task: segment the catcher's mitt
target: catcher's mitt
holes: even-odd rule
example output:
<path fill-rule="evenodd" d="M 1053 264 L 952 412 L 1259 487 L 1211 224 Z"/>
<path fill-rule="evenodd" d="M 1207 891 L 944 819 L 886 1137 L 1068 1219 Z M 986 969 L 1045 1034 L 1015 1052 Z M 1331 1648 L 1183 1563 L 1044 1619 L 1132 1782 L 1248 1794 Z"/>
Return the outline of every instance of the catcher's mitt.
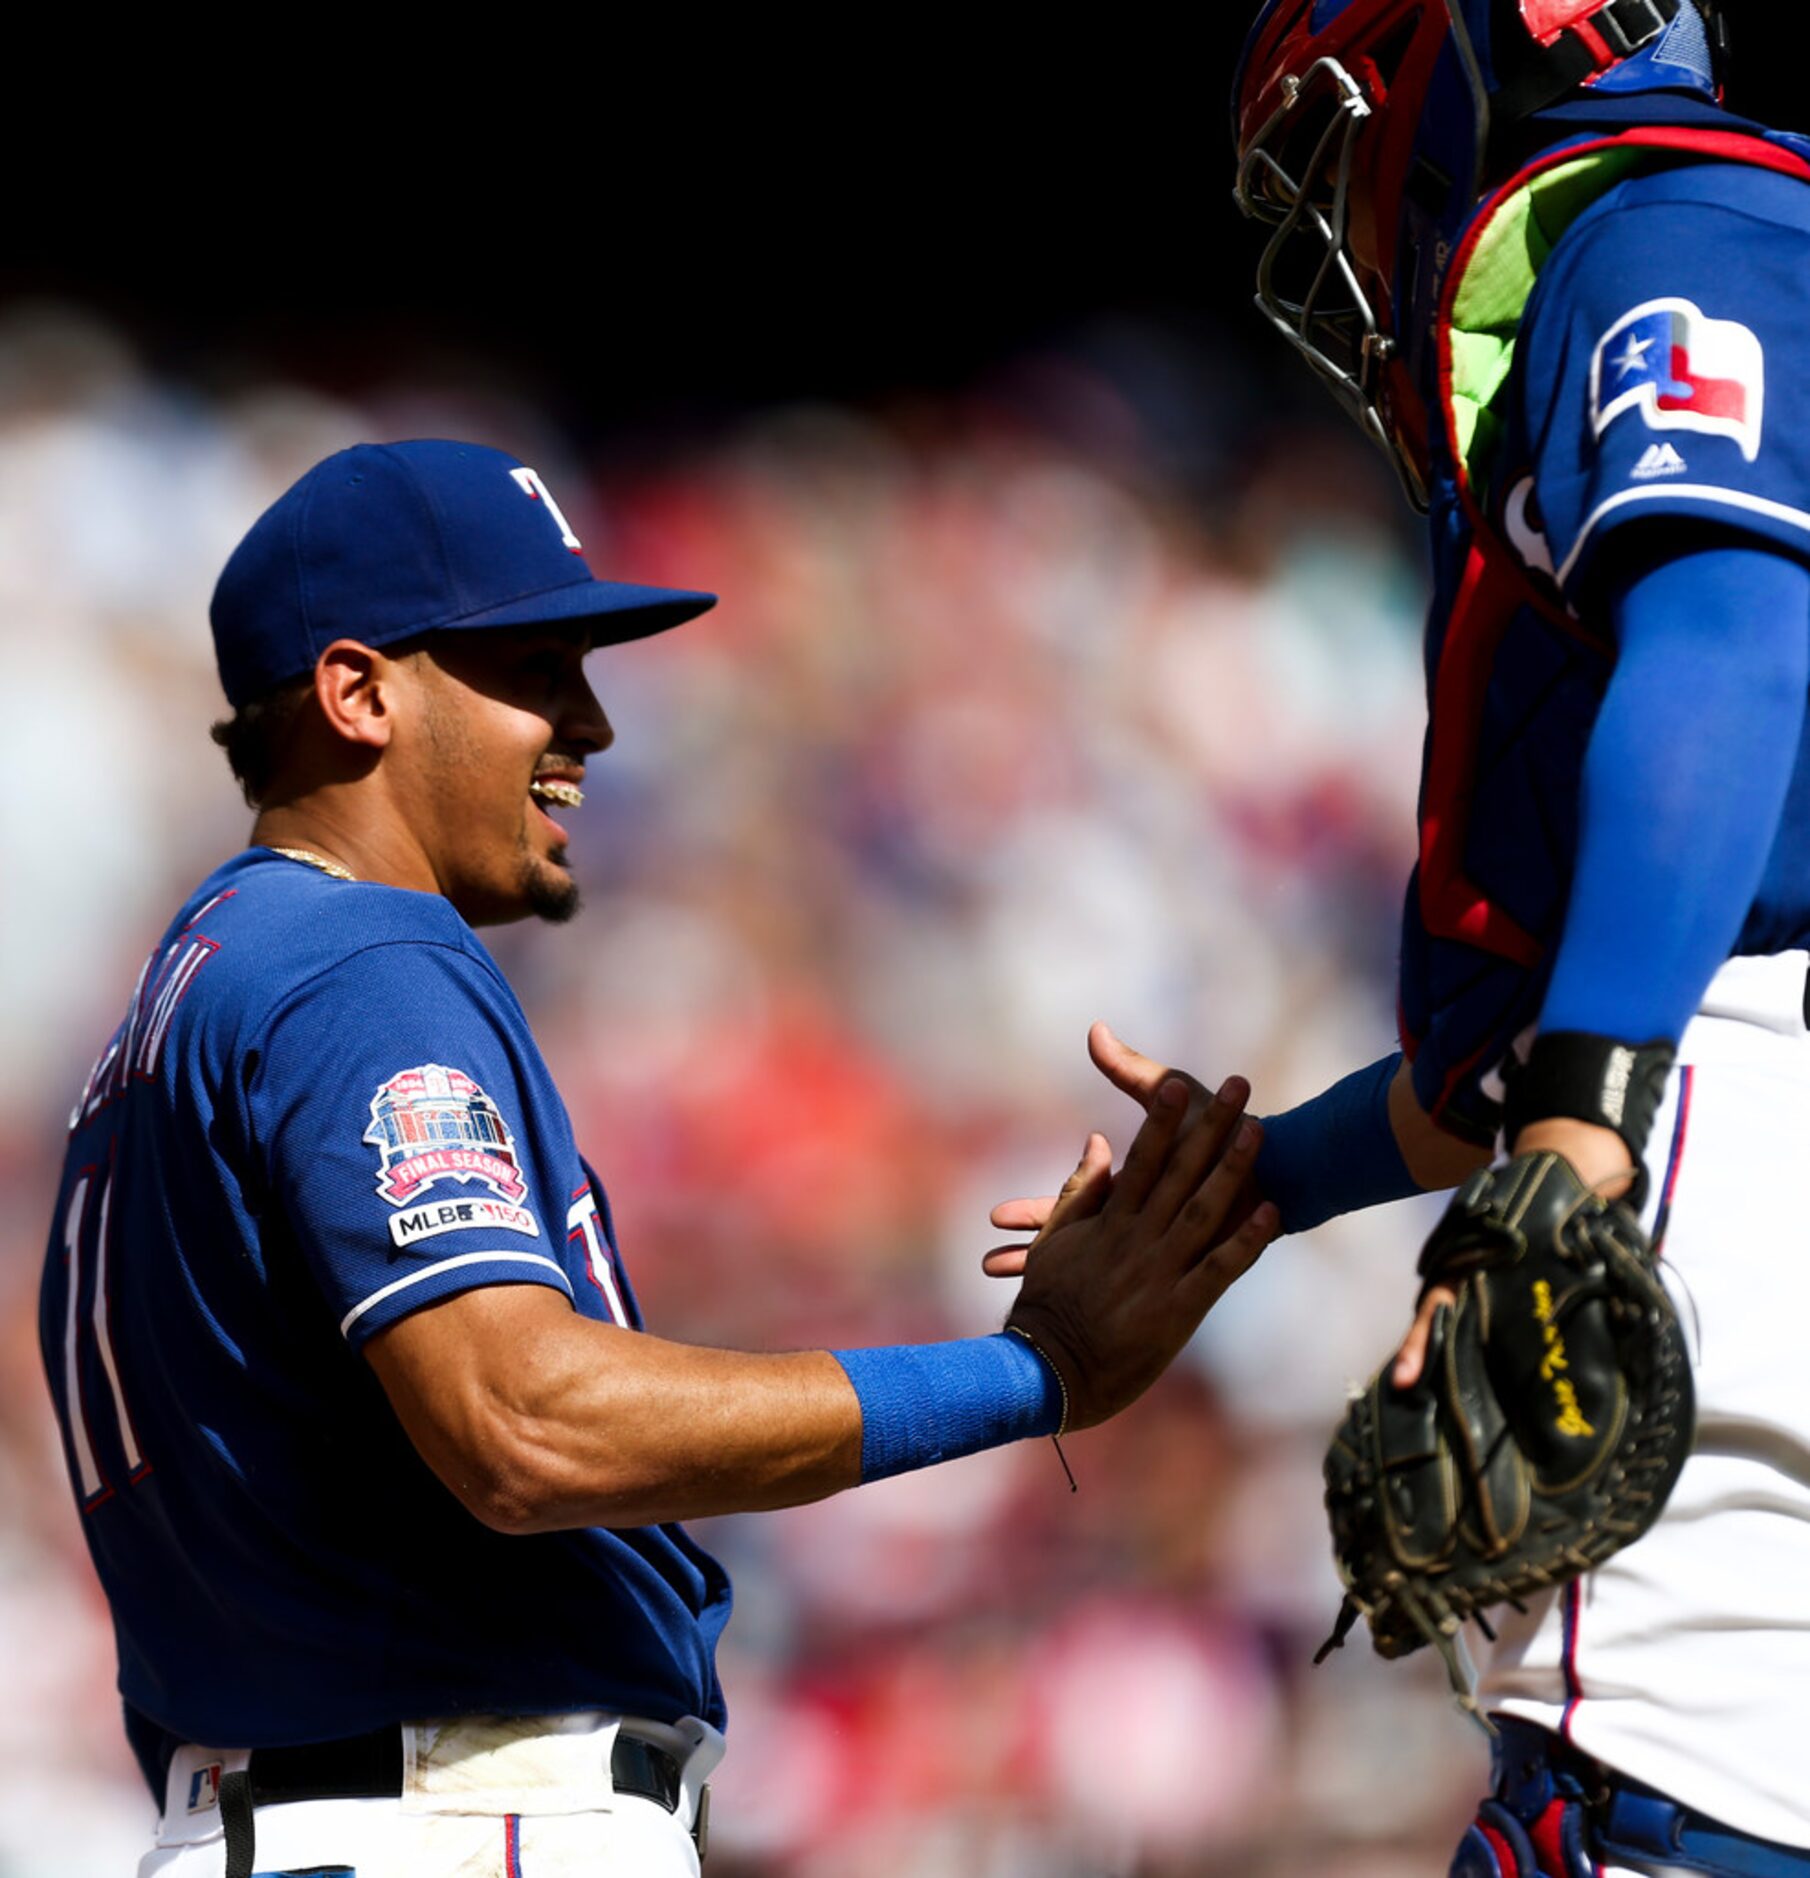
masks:
<path fill-rule="evenodd" d="M 1387 1364 L 1353 1400 L 1326 1457 L 1327 1507 L 1346 1598 L 1335 1634 L 1316 1660 L 1343 1641 L 1359 1611 L 1368 1618 L 1378 1654 L 1394 1659 L 1430 1642 L 1440 1649 L 1462 1703 L 1477 1712 L 1455 1645 L 1462 1620 L 1577 1577 L 1641 1536 L 1656 1520 L 1680 1473 L 1693 1436 L 1693 1395 L 1685 1340 L 1637 1219 L 1626 1204 L 1601 1201 L 1558 1154 L 1538 1151 L 1476 1174 L 1459 1190 L 1426 1246 L 1419 1267 L 1425 1285 L 1451 1287 L 1458 1301 L 1436 1311 L 1421 1380 L 1404 1392 L 1393 1387 Z"/>

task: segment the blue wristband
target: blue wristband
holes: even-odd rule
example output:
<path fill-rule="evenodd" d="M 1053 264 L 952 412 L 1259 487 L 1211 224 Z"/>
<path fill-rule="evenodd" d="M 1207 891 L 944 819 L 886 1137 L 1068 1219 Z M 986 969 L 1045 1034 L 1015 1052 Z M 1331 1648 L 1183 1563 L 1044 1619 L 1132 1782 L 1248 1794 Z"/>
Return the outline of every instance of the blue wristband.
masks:
<path fill-rule="evenodd" d="M 834 1351 L 856 1391 L 863 1418 L 862 1482 L 885 1478 L 1021 1439 L 1056 1433 L 1064 1414 L 1064 1396 L 1054 1370 L 1026 1339 L 1002 1332 L 989 1337 L 931 1344 Z"/>
<path fill-rule="evenodd" d="M 1395 1054 L 1352 1074 L 1307 1103 L 1264 1121 L 1265 1134 L 1254 1169 L 1259 1190 L 1278 1207 L 1285 1233 L 1303 1232 L 1343 1213 L 1408 1197 L 1422 1191 L 1406 1167 L 1389 1118 L 1389 1091 L 1402 1059 Z"/>

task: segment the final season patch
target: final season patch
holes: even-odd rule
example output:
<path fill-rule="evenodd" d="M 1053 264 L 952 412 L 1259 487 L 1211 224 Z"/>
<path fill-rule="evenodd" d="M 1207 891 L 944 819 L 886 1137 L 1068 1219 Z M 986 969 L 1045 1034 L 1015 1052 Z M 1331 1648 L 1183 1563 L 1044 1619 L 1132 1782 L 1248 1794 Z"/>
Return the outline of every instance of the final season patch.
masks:
<path fill-rule="evenodd" d="M 1754 331 L 1739 322 L 1710 319 L 1690 300 L 1667 298 L 1647 302 L 1628 313 L 1599 342 L 1592 363 L 1591 383 L 1594 432 L 1599 438 L 1620 413 L 1638 407 L 1650 428 L 1724 435 L 1736 440 L 1750 463 L 1758 458 L 1763 430 L 1765 366 L 1763 346 Z"/>
<path fill-rule="evenodd" d="M 379 1150 L 381 1161 L 376 1190 L 394 1208 L 413 1206 L 437 1181 L 481 1182 L 513 1210 L 526 1198 L 526 1186 L 512 1136 L 497 1106 L 465 1072 L 433 1063 L 401 1071 L 380 1086 L 370 1104 L 371 1122 L 361 1139 Z M 501 1222 L 475 1219 L 430 1226 L 439 1231 Z"/>

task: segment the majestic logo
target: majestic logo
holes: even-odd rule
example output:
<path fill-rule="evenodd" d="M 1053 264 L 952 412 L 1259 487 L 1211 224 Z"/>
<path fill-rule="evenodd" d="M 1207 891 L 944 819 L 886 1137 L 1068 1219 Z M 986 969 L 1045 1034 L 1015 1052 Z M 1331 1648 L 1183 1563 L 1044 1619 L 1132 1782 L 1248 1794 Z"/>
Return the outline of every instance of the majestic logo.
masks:
<path fill-rule="evenodd" d="M 1688 473 L 1688 464 L 1672 444 L 1667 442 L 1651 444 L 1629 474 L 1632 480 L 1647 481 Z"/>
<path fill-rule="evenodd" d="M 361 1139 L 381 1152 L 376 1190 L 393 1208 L 414 1205 L 425 1191 L 439 1181 L 480 1182 L 513 1207 L 522 1203 L 527 1191 L 512 1137 L 495 1103 L 465 1072 L 434 1063 L 403 1070 L 380 1086 L 370 1104 L 371 1122 Z"/>
<path fill-rule="evenodd" d="M 1685 430 L 1728 436 L 1738 442 L 1750 463 L 1758 458 L 1763 430 L 1765 365 L 1762 345 L 1754 331 L 1738 322 L 1712 320 L 1691 302 L 1670 297 L 1645 303 L 1624 316 L 1598 344 L 1591 368 L 1594 432 L 1599 438 L 1619 414 L 1638 408 L 1650 429 Z"/>

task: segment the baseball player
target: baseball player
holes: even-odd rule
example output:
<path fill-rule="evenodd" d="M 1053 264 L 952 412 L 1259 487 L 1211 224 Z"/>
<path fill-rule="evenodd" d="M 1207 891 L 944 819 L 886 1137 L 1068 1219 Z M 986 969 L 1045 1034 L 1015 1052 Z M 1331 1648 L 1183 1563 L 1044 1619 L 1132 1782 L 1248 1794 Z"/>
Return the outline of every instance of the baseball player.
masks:
<path fill-rule="evenodd" d="M 1810 1408 L 1798 1345 L 1810 1291 L 1802 1144 L 1810 1127 L 1810 768 L 1804 760 L 1810 641 L 1810 355 L 1801 320 L 1810 267 L 1810 146 L 1722 109 L 1723 22 L 1708 0 L 1269 0 L 1245 44 L 1233 100 L 1241 205 L 1273 228 L 1259 268 L 1259 305 L 1390 459 L 1429 523 L 1434 566 L 1419 863 L 1407 892 L 1400 993 L 1402 1051 L 1270 1123 L 1258 1181 L 1294 1231 L 1350 1208 L 1456 1180 L 1491 1154 L 1556 1150 L 1606 1199 L 1629 1198 L 1655 1243 L 1690 1342 L 1698 1410 L 1696 1447 L 1656 1528 L 1598 1570 L 1506 1617 L 1479 1691 L 1500 1727 L 1495 1788 L 1451 1868 L 1468 1878 L 1637 1872 L 1810 1873 Z M 1398 1386 L 1418 1378 L 1435 1294 L 1395 1363 Z M 1152 1072 L 1121 1056 L 1128 1083 Z"/>
<path fill-rule="evenodd" d="M 1001 1443 L 1100 1421 L 1144 1389 L 1276 1226 L 1274 1210 L 1238 1203 L 1259 1140 L 1235 1078 L 1195 1117 L 1173 1081 L 1115 1177 L 1095 1136 L 1066 1192 L 1078 1219 L 1036 1249 L 1006 1333 L 941 1345 L 759 1356 L 683 1346 L 645 1335 L 601 1181 L 584 1160 L 518 1003 L 471 928 L 530 915 L 563 921 L 577 906 L 563 826 L 612 730 L 582 671 L 587 650 L 669 628 L 706 610 L 712 596 L 597 581 L 542 478 L 497 450 L 437 441 L 349 449 L 311 470 L 254 525 L 222 574 L 211 615 L 231 719 L 216 731 L 258 812 L 251 844 L 189 893 L 151 955 L 73 1110 L 42 1292 L 41 1343 L 87 1537 L 116 1622 L 126 1728 L 161 1810 L 140 1878 L 251 1878 L 252 1873 L 694 1874 L 725 1712 L 712 1657 L 731 1602 L 723 1571 L 674 1521 L 795 1503 Z"/>

